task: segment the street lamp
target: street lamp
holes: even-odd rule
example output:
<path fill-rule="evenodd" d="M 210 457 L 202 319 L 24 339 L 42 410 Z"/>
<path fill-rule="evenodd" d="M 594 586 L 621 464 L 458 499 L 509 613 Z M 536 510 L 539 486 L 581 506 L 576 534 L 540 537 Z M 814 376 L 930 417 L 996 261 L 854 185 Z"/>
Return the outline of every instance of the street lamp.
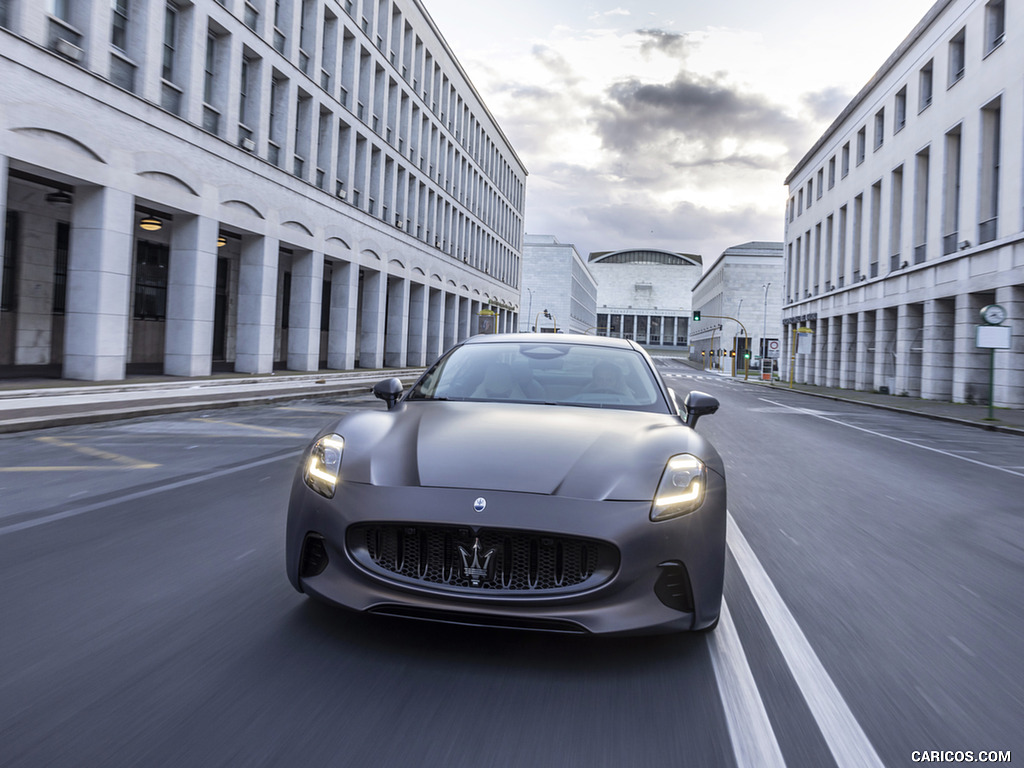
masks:
<path fill-rule="evenodd" d="M 529 294 L 529 301 L 527 317 L 532 313 L 532 296 L 533 292 L 531 288 L 526 288 Z M 537 329 L 534 327 L 534 331 Z"/>
<path fill-rule="evenodd" d="M 767 316 L 767 293 L 771 283 L 769 282 L 763 286 L 764 290 L 764 305 L 763 328 L 762 339 L 761 370 L 761 379 L 764 380 L 764 367 L 767 356 L 766 320 Z M 771 372 L 769 375 L 769 381 L 771 381 Z"/>

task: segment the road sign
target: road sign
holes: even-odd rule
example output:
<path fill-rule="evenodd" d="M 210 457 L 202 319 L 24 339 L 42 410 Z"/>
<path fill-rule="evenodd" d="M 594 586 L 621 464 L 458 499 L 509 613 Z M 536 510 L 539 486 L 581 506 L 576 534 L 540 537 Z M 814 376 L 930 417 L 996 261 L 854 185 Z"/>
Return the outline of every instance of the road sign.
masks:
<path fill-rule="evenodd" d="M 767 358 L 777 359 L 780 355 L 780 342 L 776 339 L 769 339 L 767 342 Z"/>

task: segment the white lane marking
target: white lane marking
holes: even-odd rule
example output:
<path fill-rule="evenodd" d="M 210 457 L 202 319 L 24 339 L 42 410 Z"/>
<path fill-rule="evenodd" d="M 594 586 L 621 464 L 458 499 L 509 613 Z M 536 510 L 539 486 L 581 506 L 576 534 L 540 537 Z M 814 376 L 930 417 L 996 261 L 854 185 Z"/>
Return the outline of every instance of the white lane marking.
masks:
<path fill-rule="evenodd" d="M 763 398 L 758 398 L 763 401 L 825 420 L 839 425 L 898 442 L 985 467 L 1008 473 L 1020 477 L 1024 477 L 1024 472 L 1018 472 L 1006 467 L 994 465 L 968 458 L 959 454 L 945 451 L 925 445 L 854 425 L 835 419 L 824 416 L 817 412 L 780 403 Z"/>
<path fill-rule="evenodd" d="M 737 525 L 732 514 L 728 512 L 727 543 L 740 570 L 833 756 L 838 768 L 883 768 L 883 763 L 817 656 L 801 629 Z"/>
<path fill-rule="evenodd" d="M 302 451 L 293 451 L 258 460 L 241 465 L 215 471 L 198 476 L 165 484 L 113 498 L 18 523 L 0 527 L 0 536 L 36 527 L 60 520 L 73 517 L 128 501 L 134 500 L 218 478 L 270 463 L 287 460 L 299 455 Z"/>
<path fill-rule="evenodd" d="M 754 679 L 726 601 L 723 599 L 719 625 L 708 637 L 710 655 L 727 723 L 734 754 L 738 768 L 785 768 L 785 762 Z"/>

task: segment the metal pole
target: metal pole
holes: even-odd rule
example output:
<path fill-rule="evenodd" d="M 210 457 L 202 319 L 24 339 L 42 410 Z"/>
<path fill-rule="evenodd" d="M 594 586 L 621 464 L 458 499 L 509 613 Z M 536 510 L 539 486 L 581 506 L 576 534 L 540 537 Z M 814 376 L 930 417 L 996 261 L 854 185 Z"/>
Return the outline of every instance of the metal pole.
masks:
<path fill-rule="evenodd" d="M 989 387 L 988 410 L 988 420 L 994 420 L 993 410 L 994 388 L 994 364 L 995 348 L 990 349 L 990 376 Z"/>
<path fill-rule="evenodd" d="M 767 315 L 767 291 L 771 284 L 770 281 L 763 286 L 764 290 L 764 312 L 763 323 L 762 344 L 761 367 L 762 381 L 764 378 L 764 373 L 763 369 L 767 358 L 766 319 Z M 772 382 L 771 373 L 769 375 L 769 382 Z"/>

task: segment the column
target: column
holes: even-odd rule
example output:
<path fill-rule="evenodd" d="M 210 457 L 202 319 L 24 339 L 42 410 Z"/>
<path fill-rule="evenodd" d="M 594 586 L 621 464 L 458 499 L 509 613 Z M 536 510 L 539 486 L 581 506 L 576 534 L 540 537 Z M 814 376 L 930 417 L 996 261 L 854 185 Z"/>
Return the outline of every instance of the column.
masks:
<path fill-rule="evenodd" d="M 922 399 L 952 400 L 953 386 L 952 374 L 955 343 L 955 301 L 951 299 L 935 299 L 924 302 L 924 325 L 922 335 L 921 395 Z"/>
<path fill-rule="evenodd" d="M 842 338 L 839 353 L 839 388 L 852 388 L 854 383 L 856 360 L 857 330 L 857 316 L 848 314 L 842 316 Z"/>
<path fill-rule="evenodd" d="M 174 221 L 170 248 L 165 335 L 164 372 L 169 375 L 192 376 L 209 376 L 212 370 L 213 329 L 216 286 L 218 221 L 200 216 L 179 217 Z"/>
<path fill-rule="evenodd" d="M 387 285 L 386 273 L 365 269 L 363 277 L 361 328 L 359 340 L 359 368 L 382 368 L 384 363 L 385 308 Z"/>
<path fill-rule="evenodd" d="M 111 188 L 78 187 L 72 217 L 71 248 L 69 253 L 64 366 L 64 378 L 98 381 L 125 377 L 132 263 L 134 209 L 132 195 Z"/>
<path fill-rule="evenodd" d="M 411 283 L 409 290 L 409 312 L 406 365 L 417 367 L 425 365 L 427 353 L 428 291 L 425 285 L 418 283 Z"/>
<path fill-rule="evenodd" d="M 407 359 L 407 343 L 409 328 L 409 314 L 410 288 L 409 281 L 404 278 L 391 276 L 387 278 L 387 313 L 384 344 L 384 366 L 389 367 L 405 367 Z"/>
<path fill-rule="evenodd" d="M 446 351 L 455 345 L 458 341 L 458 325 L 460 298 L 455 294 L 446 294 L 445 299 L 444 334 L 443 349 Z"/>
<path fill-rule="evenodd" d="M 319 369 L 319 355 L 321 328 L 321 305 L 323 290 L 324 256 L 320 252 L 295 250 L 292 257 L 290 305 L 287 354 L 287 369 L 299 371 L 315 371 Z"/>
<path fill-rule="evenodd" d="M 1012 327 L 1011 350 L 995 350 L 995 368 L 993 404 L 999 407 L 1024 408 L 1024 286 L 1009 286 L 996 289 L 995 302 L 1007 309 L 1007 320 L 1003 323 Z"/>
<path fill-rule="evenodd" d="M 854 389 L 859 390 L 870 389 L 872 382 L 872 372 L 868 349 L 874 345 L 874 318 L 873 313 L 863 312 L 858 312 L 856 316 L 857 329 L 856 334 L 854 381 Z"/>
<path fill-rule="evenodd" d="M 271 373 L 273 369 L 275 330 L 277 277 L 279 257 L 279 244 L 277 239 L 255 235 L 249 235 L 242 238 L 239 272 L 237 334 L 235 371 L 247 373 Z"/>
<path fill-rule="evenodd" d="M 328 344 L 328 368 L 340 370 L 350 370 L 355 368 L 358 295 L 358 267 L 349 262 L 333 261 L 332 274 Z"/>
<path fill-rule="evenodd" d="M 458 341 L 463 341 L 471 335 L 471 322 L 472 302 L 467 298 L 461 296 L 459 302 L 458 325 Z"/>
<path fill-rule="evenodd" d="M 445 305 L 445 291 L 437 289 L 429 289 L 429 305 L 427 319 L 427 331 L 425 364 L 429 365 L 439 359 L 444 350 L 443 339 L 444 335 Z"/>
<path fill-rule="evenodd" d="M 874 311 L 874 353 L 870 362 L 873 373 L 869 380 L 869 387 L 878 390 L 886 387 L 890 394 L 896 394 L 894 377 L 895 369 L 895 361 L 893 355 L 895 351 L 895 337 L 897 326 L 895 311 L 889 308 L 883 308 Z"/>
<path fill-rule="evenodd" d="M 921 362 L 922 304 L 903 304 L 898 307 L 895 334 L 895 365 L 894 388 L 891 394 L 919 397 L 921 393 Z"/>
<path fill-rule="evenodd" d="M 955 305 L 955 326 L 952 401 L 981 404 L 988 401 L 990 354 L 987 349 L 977 349 L 976 344 L 976 326 L 981 323 L 980 310 L 989 301 L 976 294 L 961 294 L 956 296 Z"/>

